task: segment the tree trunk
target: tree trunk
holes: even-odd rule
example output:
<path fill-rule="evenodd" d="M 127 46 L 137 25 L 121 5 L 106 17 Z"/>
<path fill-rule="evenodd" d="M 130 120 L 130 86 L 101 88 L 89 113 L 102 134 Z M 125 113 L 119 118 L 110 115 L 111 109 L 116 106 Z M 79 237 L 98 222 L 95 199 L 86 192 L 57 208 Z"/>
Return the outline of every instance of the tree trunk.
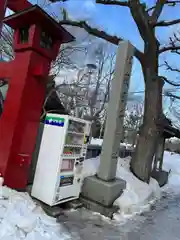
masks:
<path fill-rule="evenodd" d="M 155 152 L 157 139 L 160 133 L 160 130 L 157 123 L 161 120 L 162 114 L 162 94 L 163 82 L 159 79 L 157 75 L 153 79 L 154 73 L 154 68 L 151 72 L 150 68 L 146 67 L 144 72 L 145 82 L 145 104 L 143 124 L 140 130 L 140 134 L 137 142 L 136 149 L 133 157 L 131 161 L 131 171 L 141 180 L 148 183 L 151 175 L 153 157 Z"/>

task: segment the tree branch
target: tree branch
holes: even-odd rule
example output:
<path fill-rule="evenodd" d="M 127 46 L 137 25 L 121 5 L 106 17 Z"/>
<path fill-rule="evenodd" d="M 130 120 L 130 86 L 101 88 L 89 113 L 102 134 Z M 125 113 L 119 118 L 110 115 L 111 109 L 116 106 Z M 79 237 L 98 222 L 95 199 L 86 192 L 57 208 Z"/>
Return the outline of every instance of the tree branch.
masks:
<path fill-rule="evenodd" d="M 174 52 L 178 54 L 180 54 L 180 52 L 177 51 L 180 50 L 180 46 L 174 46 L 176 45 L 172 46 L 174 45 L 170 46 L 164 47 L 159 50 L 159 54 L 169 51 Z"/>
<path fill-rule="evenodd" d="M 123 39 L 121 38 L 117 38 L 119 37 L 109 35 L 105 32 L 97 29 L 95 28 L 93 28 L 84 21 L 75 21 L 67 19 L 68 20 L 63 20 L 58 23 L 61 25 L 67 25 L 81 28 L 85 30 L 90 34 L 92 35 L 108 41 L 108 42 L 112 43 L 116 45 L 121 41 L 123 41 Z"/>
<path fill-rule="evenodd" d="M 164 81 L 173 86 L 178 87 L 180 86 L 180 84 L 173 82 L 169 80 L 165 77 L 161 77 Z"/>
<path fill-rule="evenodd" d="M 136 24 L 140 34 L 144 42 L 146 47 L 147 45 L 152 47 L 152 49 L 159 44 L 156 38 L 154 33 L 154 29 L 150 20 L 151 20 L 149 15 L 145 9 L 145 7 L 143 3 L 139 3 L 141 2 L 138 0 L 129 0 L 131 14 Z M 143 66 L 143 63 L 142 64 Z"/>
<path fill-rule="evenodd" d="M 163 27 L 170 26 L 180 23 L 180 19 L 175 19 L 177 20 L 167 21 L 161 21 L 155 24 L 154 23 L 154 27 L 158 27 L 156 26 L 160 27 Z"/>
<path fill-rule="evenodd" d="M 166 1 L 166 5 L 167 4 L 170 6 L 176 6 L 177 3 L 180 3 L 180 0 L 173 0 L 171 1 Z"/>
<path fill-rule="evenodd" d="M 113 5 L 124 6 L 129 7 L 129 3 L 127 1 L 123 1 L 121 2 L 117 0 L 96 0 L 96 3 L 100 4 L 109 5 Z"/>
<path fill-rule="evenodd" d="M 180 99 L 180 96 L 178 96 L 168 92 L 168 93 L 165 95 L 176 99 Z"/>
<path fill-rule="evenodd" d="M 162 12 L 164 6 L 167 1 L 165 0 L 158 0 L 155 7 L 153 12 L 151 16 L 152 22 L 155 23 L 156 23 Z"/>
<path fill-rule="evenodd" d="M 159 54 L 169 51 L 171 51 L 173 53 L 180 54 L 180 37 L 178 36 L 176 36 L 178 35 L 174 33 L 173 37 L 170 37 L 169 39 L 170 41 L 169 46 L 164 47 L 159 50 Z"/>
<path fill-rule="evenodd" d="M 175 0 L 177 1 L 166 1 L 165 4 L 171 6 L 172 7 L 176 6 L 177 3 L 180 3 L 180 0 Z M 156 5 L 155 5 L 151 7 L 146 10 L 148 12 L 152 11 L 153 10 L 156 8 Z"/>
<path fill-rule="evenodd" d="M 171 71 L 174 72 L 180 73 L 180 68 L 178 69 L 179 68 L 174 68 L 169 65 L 167 61 L 165 61 L 164 67 L 165 65 L 166 69 Z"/>
<path fill-rule="evenodd" d="M 81 28 L 88 32 L 90 34 L 94 36 L 98 37 L 107 41 L 113 44 L 118 45 L 120 41 L 123 41 L 123 39 L 116 36 L 112 36 L 103 31 L 99 30 L 95 28 L 93 28 L 88 24 L 84 21 L 75 21 L 67 19 L 59 22 L 60 25 L 67 25 Z M 135 47 L 135 52 L 134 54 L 141 63 L 143 62 L 143 53 L 139 50 L 136 48 Z"/>

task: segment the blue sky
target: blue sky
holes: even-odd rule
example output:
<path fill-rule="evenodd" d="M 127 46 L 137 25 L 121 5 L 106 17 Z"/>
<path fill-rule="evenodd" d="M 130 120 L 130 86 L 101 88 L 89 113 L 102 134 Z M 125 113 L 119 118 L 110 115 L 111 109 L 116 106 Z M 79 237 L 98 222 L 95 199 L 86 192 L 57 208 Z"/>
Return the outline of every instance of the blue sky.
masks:
<path fill-rule="evenodd" d="M 105 31 L 112 35 L 118 36 L 130 41 L 133 45 L 140 49 L 143 49 L 143 42 L 140 36 L 137 28 L 131 16 L 129 9 L 125 7 L 114 6 L 108 5 L 96 4 L 94 0 L 69 0 L 65 3 L 59 3 L 61 2 L 54 3 L 48 6 L 47 10 L 51 12 L 55 12 L 57 16 L 60 16 L 60 9 L 62 6 L 67 8 L 68 11 L 71 18 L 79 20 L 86 20 L 89 24 Z M 133 72 L 131 82 L 131 90 L 134 91 L 143 90 L 143 77 L 142 77 L 140 64 L 135 59 L 133 67 Z M 163 12 L 160 19 L 167 20 L 171 20 L 179 17 L 180 9 L 180 3 L 179 6 L 173 7 L 165 7 Z M 160 42 L 164 44 L 168 42 L 168 38 L 172 35 L 173 31 L 178 27 L 180 31 L 180 26 L 175 25 L 174 27 L 160 28 L 157 31 L 157 35 L 160 40 Z M 170 61 L 175 66 L 179 60 L 171 54 L 168 53 L 161 55 L 161 61 L 166 60 Z M 168 72 L 161 69 L 161 74 L 168 76 L 168 78 L 172 79 L 176 82 L 176 75 Z M 43 4 L 49 0 L 30 0 L 30 2 L 35 3 Z M 148 6 L 152 6 L 157 0 L 144 0 Z"/>
<path fill-rule="evenodd" d="M 96 4 L 94 0 L 68 0 L 67 3 L 54 3 L 49 6 L 47 10 L 51 12 L 55 12 L 60 17 L 60 6 L 66 7 L 68 11 L 71 18 L 79 20 L 86 20 L 89 24 L 105 31 L 112 35 L 118 36 L 130 41 L 133 45 L 140 49 L 143 49 L 143 42 L 138 32 L 138 30 L 132 18 L 128 8 L 124 7 L 112 6 L 108 5 Z M 139 62 L 136 60 L 134 60 L 133 68 L 133 72 L 131 80 L 130 91 L 138 91 L 144 89 L 143 79 Z M 162 28 L 157 29 L 157 35 L 160 42 L 164 44 L 168 43 L 168 39 L 177 28 L 180 30 L 180 25 L 176 25 L 172 27 Z M 162 20 L 170 20 L 178 18 L 180 11 L 180 4 L 176 7 L 165 7 L 161 17 Z M 171 54 L 168 53 L 161 55 L 161 61 L 166 60 L 170 62 L 175 66 L 179 62 L 180 58 L 179 59 Z M 170 79 L 176 82 L 176 75 L 161 69 L 160 71 L 161 75 L 166 75 Z M 156 0 L 147 0 L 145 1 L 148 6 L 152 6 Z M 44 3 L 45 0 L 38 0 L 38 3 Z M 37 0 L 29 0 L 34 3 L 37 3 Z M 172 87 L 166 85 L 166 87 Z"/>
<path fill-rule="evenodd" d="M 96 4 L 94 0 L 69 0 L 66 4 L 58 3 L 52 5 L 52 11 L 55 11 L 58 15 L 59 7 L 64 5 L 68 10 L 71 17 L 77 19 L 83 19 L 87 20 L 90 24 L 108 32 L 109 34 L 118 36 L 130 41 L 135 46 L 140 49 L 143 49 L 143 42 L 140 36 L 137 28 L 131 16 L 128 8 L 124 7 L 111 6 L 109 5 Z M 137 91 L 143 89 L 143 80 L 139 63 L 135 59 L 133 69 L 133 75 L 131 81 L 131 90 Z M 180 30 L 180 26 L 175 25 L 174 27 L 161 28 L 157 29 L 157 35 L 159 39 L 163 44 L 168 43 L 168 39 L 172 34 L 178 26 Z M 180 10 L 180 5 L 176 7 L 165 7 L 161 17 L 162 20 L 170 20 L 178 18 Z M 177 57 L 171 56 L 173 55 L 168 53 L 161 56 L 161 60 L 167 59 L 174 64 L 178 63 L 177 62 Z M 168 76 L 171 79 L 176 80 L 176 74 L 168 73 L 162 69 L 160 74 Z M 156 0 L 148 0 L 150 1 L 144 1 L 151 7 Z"/>
<path fill-rule="evenodd" d="M 109 34 L 118 36 L 130 41 L 133 45 L 142 50 L 143 48 L 143 42 L 140 36 L 137 28 L 132 18 L 128 8 L 124 7 L 111 6 L 109 5 L 96 4 L 94 0 L 70 0 L 65 4 L 63 4 L 68 10 L 69 13 L 72 18 L 86 20 L 90 25 L 95 26 L 109 33 Z M 139 62 L 135 59 L 134 61 L 130 87 L 130 92 L 139 91 L 144 90 L 144 84 L 141 69 Z M 177 27 L 180 31 L 180 25 L 176 25 L 172 27 L 158 28 L 156 32 L 159 40 L 163 45 L 168 43 L 168 40 L 175 30 L 177 33 Z M 179 6 L 173 7 L 165 7 L 159 20 L 172 20 L 178 18 L 180 14 L 180 3 Z M 168 60 L 173 66 L 176 66 L 180 59 L 180 57 L 175 56 L 170 53 L 166 53 L 161 55 L 160 59 L 160 63 L 164 63 L 164 60 Z M 179 76 L 171 72 L 167 72 L 166 70 L 161 68 L 160 70 L 160 74 L 165 76 L 174 81 L 177 81 Z M 169 111 L 168 109 L 170 103 L 169 98 L 166 97 L 164 100 L 164 111 Z M 152 6 L 157 1 L 153 0 L 144 1 L 148 6 Z M 63 5 L 59 3 L 54 5 L 53 11 L 57 11 L 58 7 Z M 168 88 L 172 89 L 173 87 L 166 84 L 164 88 Z M 176 94 L 180 94 L 177 90 Z M 143 96 L 143 92 L 139 94 Z M 170 117 L 173 118 L 173 117 L 170 113 Z"/>

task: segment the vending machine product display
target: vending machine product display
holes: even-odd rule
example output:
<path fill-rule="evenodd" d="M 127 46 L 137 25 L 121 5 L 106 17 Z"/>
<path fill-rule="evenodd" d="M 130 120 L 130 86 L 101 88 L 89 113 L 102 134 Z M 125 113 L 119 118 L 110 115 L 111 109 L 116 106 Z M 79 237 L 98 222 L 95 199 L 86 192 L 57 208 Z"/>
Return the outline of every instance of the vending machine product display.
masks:
<path fill-rule="evenodd" d="M 45 124 L 38 158 L 32 190 L 31 194 L 32 196 L 49 205 L 52 206 L 68 201 L 79 198 L 79 196 L 82 184 L 82 176 L 83 166 L 87 151 L 87 146 L 89 142 L 91 123 L 82 119 L 81 119 L 66 115 L 52 114 L 47 114 L 45 120 Z"/>

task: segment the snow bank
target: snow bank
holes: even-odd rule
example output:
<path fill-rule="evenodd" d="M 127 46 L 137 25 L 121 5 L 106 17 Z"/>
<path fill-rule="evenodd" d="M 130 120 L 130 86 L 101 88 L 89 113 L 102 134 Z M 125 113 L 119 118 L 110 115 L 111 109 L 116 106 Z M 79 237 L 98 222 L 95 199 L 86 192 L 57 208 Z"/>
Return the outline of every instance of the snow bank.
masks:
<path fill-rule="evenodd" d="M 155 179 L 151 178 L 150 183 L 148 184 L 141 181 L 132 174 L 129 168 L 130 161 L 130 157 L 125 159 L 119 159 L 118 162 L 117 171 L 116 176 L 121 178 L 125 180 L 127 184 L 126 188 L 121 196 L 116 200 L 114 204 L 119 206 L 120 208 L 120 213 L 124 215 L 129 215 L 131 216 L 137 213 L 141 213 L 141 212 L 149 209 L 151 203 L 153 203 L 153 202 L 161 197 L 161 190 L 159 186 L 159 185 Z"/>
<path fill-rule="evenodd" d="M 175 143 L 179 143 L 180 142 L 179 138 L 173 137 L 171 138 L 170 138 L 166 141 L 168 142 Z"/>
<path fill-rule="evenodd" d="M 95 145 L 97 145 L 102 146 L 103 140 L 103 139 L 92 138 L 90 144 Z"/>
<path fill-rule="evenodd" d="M 10 189 L 6 187 L 1 187 L 0 206 L 0 240 L 19 240 L 23 239 L 28 240 L 62 240 L 71 239 L 65 232 L 60 224 L 55 221 L 57 220 L 46 215 L 40 207 L 36 205 L 27 193 L 20 193 Z"/>
<path fill-rule="evenodd" d="M 64 240 L 71 239 L 61 224 L 56 222 L 56 220 L 46 215 L 40 207 L 35 204 L 35 203 L 27 193 L 20 193 L 5 187 L 1 187 L 2 182 L 0 177 L 0 240 L 19 240 L 23 239 L 28 240 Z M 119 205 L 120 211 L 113 216 L 115 220 L 123 222 L 128 218 L 132 217 L 135 214 L 140 213 L 149 209 L 151 203 L 160 198 L 161 194 L 161 190 L 157 182 L 152 178 L 149 185 L 139 180 L 130 172 L 129 168 L 130 158 L 121 159 L 119 157 L 117 167 L 117 176 L 123 179 L 128 183 L 123 193 L 114 203 L 114 205 Z M 163 189 L 165 191 L 171 194 L 180 194 L 180 155 L 167 152 L 164 153 L 164 170 L 170 171 L 169 182 Z M 100 157 L 85 160 L 85 166 L 83 172 L 83 178 L 96 174 L 100 161 Z"/>
<path fill-rule="evenodd" d="M 163 165 L 163 169 L 166 171 L 170 172 L 168 180 L 168 184 L 163 187 L 163 191 L 164 191 L 168 193 L 176 194 L 180 194 L 180 155 L 178 154 L 173 153 L 165 151 L 164 156 Z"/>
<path fill-rule="evenodd" d="M 119 213 L 114 216 L 116 220 L 121 220 L 128 217 L 132 217 L 133 215 L 149 209 L 151 202 L 152 204 L 155 200 L 160 198 L 161 194 L 161 190 L 156 180 L 152 179 L 151 178 L 150 183 L 149 185 L 143 182 L 138 179 L 130 172 L 129 168 L 130 158 L 127 158 L 123 159 L 119 158 L 118 160 L 117 171 L 116 176 L 120 178 L 125 180 L 127 184 L 125 189 L 123 193 L 114 203 L 114 205 L 118 205 L 120 209 Z M 99 156 L 98 158 L 89 159 L 85 161 L 85 165 L 83 175 L 85 177 L 94 175 L 97 172 L 100 160 Z"/>
<path fill-rule="evenodd" d="M 90 144 L 95 145 L 103 146 L 102 145 L 103 143 L 103 139 L 93 138 L 92 137 Z M 130 144 L 126 143 L 120 143 L 120 146 L 123 146 L 127 148 L 125 149 L 131 149 L 134 147 Z"/>

